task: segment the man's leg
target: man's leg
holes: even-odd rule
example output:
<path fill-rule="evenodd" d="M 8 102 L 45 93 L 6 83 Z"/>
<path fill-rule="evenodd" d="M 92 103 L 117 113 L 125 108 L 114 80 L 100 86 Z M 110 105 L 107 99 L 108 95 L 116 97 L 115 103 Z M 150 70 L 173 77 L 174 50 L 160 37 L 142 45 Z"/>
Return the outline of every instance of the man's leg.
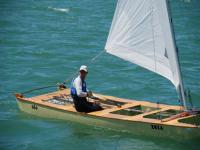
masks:
<path fill-rule="evenodd" d="M 75 108 L 78 112 L 85 112 L 84 105 L 82 101 L 82 98 L 77 96 L 72 96 Z"/>
<path fill-rule="evenodd" d="M 103 110 L 103 109 L 100 105 L 92 103 L 93 102 L 88 102 L 86 98 L 82 97 L 74 96 L 72 96 L 74 102 L 75 108 L 78 112 L 85 112 L 87 113 L 95 111 Z"/>
<path fill-rule="evenodd" d="M 104 109 L 98 104 L 96 104 L 92 102 L 87 102 L 87 112 L 90 112 L 102 110 Z"/>

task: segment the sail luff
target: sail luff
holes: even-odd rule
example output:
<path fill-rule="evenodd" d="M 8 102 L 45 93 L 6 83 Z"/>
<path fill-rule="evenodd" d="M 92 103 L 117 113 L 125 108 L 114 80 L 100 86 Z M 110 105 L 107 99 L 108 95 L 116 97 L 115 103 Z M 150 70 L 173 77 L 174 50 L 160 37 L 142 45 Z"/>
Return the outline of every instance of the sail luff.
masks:
<path fill-rule="evenodd" d="M 178 76 L 179 76 L 180 84 L 178 87 L 177 91 L 179 95 L 179 97 L 183 104 L 185 111 L 187 111 L 187 107 L 184 89 L 184 85 L 182 77 L 181 69 L 180 64 L 178 53 L 177 44 L 175 38 L 175 34 L 173 24 L 171 13 L 170 1 L 168 0 L 166 0 L 167 7 L 168 11 L 169 19 L 171 20 L 169 20 L 171 28 L 172 37 L 175 49 L 177 50 L 174 51 L 175 53 L 176 58 L 177 62 L 176 60 L 177 64 Z"/>

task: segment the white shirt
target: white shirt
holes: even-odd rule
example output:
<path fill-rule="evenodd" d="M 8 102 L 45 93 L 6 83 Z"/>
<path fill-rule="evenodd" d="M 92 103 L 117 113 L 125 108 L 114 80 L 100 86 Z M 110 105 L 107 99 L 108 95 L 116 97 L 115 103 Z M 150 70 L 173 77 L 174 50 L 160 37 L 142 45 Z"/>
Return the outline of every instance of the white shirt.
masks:
<path fill-rule="evenodd" d="M 82 97 L 87 97 L 87 92 L 83 92 L 82 89 L 82 81 L 79 75 L 73 82 L 73 85 L 76 90 L 77 94 L 77 96 Z M 87 89 L 87 91 L 88 91 L 88 90 Z"/>

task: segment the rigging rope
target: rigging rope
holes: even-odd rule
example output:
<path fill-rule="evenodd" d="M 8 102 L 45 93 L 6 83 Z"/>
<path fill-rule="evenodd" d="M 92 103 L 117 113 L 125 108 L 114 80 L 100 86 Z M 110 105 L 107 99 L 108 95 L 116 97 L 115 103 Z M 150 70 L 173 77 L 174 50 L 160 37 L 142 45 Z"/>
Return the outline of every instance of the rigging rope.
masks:
<path fill-rule="evenodd" d="M 21 93 L 21 94 L 25 94 L 30 93 L 34 91 L 44 89 L 53 87 L 57 87 L 57 85 L 50 85 L 48 86 L 40 87 L 29 90 Z"/>
<path fill-rule="evenodd" d="M 88 61 L 86 64 L 88 66 L 92 64 L 92 62 L 93 64 L 95 60 L 102 55 L 105 51 L 104 49 L 103 51 L 99 51 L 101 52 L 99 53 Z M 76 73 L 74 73 L 61 84 L 65 84 L 69 81 L 73 79 L 72 78 L 78 74 L 79 70 L 79 69 L 74 72 Z"/>
<path fill-rule="evenodd" d="M 21 93 L 21 94 L 25 94 L 30 93 L 37 90 L 45 89 L 54 87 L 58 87 L 60 85 L 65 84 L 70 80 L 78 73 L 79 69 L 78 70 L 77 69 L 75 73 L 74 73 L 62 83 L 61 84 L 59 83 L 47 86 L 40 87 L 31 89 L 32 90 L 28 90 Z M 105 52 L 105 50 L 101 51 L 99 52 L 101 53 L 99 53 L 92 58 L 88 61 L 87 65 L 89 65 L 93 63 L 94 63 L 95 60 Z"/>

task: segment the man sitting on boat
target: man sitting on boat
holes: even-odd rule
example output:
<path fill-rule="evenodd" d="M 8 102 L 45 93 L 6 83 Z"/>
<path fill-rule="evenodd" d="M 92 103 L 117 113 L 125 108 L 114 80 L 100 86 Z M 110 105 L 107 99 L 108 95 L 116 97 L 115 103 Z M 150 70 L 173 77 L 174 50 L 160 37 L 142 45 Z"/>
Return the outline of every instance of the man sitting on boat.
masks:
<path fill-rule="evenodd" d="M 77 77 L 72 81 L 71 94 L 72 97 L 74 102 L 75 108 L 78 112 L 86 112 L 86 113 L 95 111 L 102 110 L 102 107 L 98 104 L 92 102 L 88 102 L 87 99 L 87 97 L 91 97 L 92 96 L 92 92 L 88 90 L 86 84 L 85 79 L 88 73 L 88 71 L 87 66 L 83 65 L 82 67 L 81 65 L 79 72 L 79 76 Z"/>

